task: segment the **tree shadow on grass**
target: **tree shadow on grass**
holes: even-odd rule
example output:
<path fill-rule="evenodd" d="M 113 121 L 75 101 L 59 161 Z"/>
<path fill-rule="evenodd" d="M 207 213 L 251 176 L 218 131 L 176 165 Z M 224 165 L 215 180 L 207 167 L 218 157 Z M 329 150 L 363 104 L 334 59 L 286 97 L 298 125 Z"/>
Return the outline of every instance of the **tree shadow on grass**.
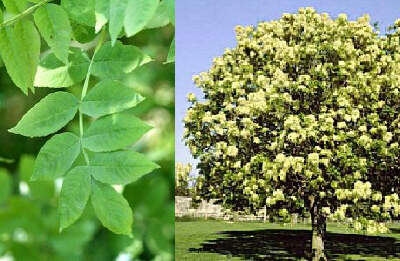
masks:
<path fill-rule="evenodd" d="M 310 258 L 311 240 L 311 231 L 307 230 L 297 230 L 270 229 L 266 230 L 244 231 L 230 231 L 218 232 L 222 237 L 202 243 L 200 248 L 192 248 L 188 250 L 191 252 L 198 252 L 215 253 L 243 258 L 246 260 L 302 260 Z M 325 248 L 328 260 L 344 260 L 343 254 L 354 255 L 358 258 L 363 257 L 396 258 L 400 258 L 400 242 L 394 238 L 381 236 L 371 236 L 352 234 L 347 234 L 327 233 Z M 361 258 L 356 260 L 365 260 Z"/>
<path fill-rule="evenodd" d="M 393 233 L 400 234 L 400 228 L 392 228 L 389 230 Z"/>

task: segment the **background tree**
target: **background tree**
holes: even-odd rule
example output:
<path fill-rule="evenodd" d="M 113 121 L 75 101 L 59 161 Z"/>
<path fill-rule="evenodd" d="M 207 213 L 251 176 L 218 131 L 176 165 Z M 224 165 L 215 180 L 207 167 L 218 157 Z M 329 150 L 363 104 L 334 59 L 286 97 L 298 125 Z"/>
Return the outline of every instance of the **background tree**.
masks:
<path fill-rule="evenodd" d="M 202 196 L 206 198 L 221 198 L 226 207 L 236 210 L 250 209 L 254 211 L 266 204 L 270 215 L 284 221 L 293 213 L 312 217 L 312 244 L 313 260 L 325 260 L 324 245 L 327 218 L 347 222 L 353 229 L 365 229 L 368 233 L 387 232 L 384 222 L 398 216 L 400 211 L 399 198 L 400 187 L 399 162 L 400 118 L 399 113 L 400 99 L 400 41 L 396 23 L 394 32 L 381 37 L 369 23 L 368 15 L 349 22 L 344 14 L 339 15 L 337 19 L 331 19 L 326 13 L 318 14 L 311 8 L 302 8 L 295 14 L 284 14 L 278 21 L 262 22 L 255 27 L 236 26 L 237 47 L 226 50 L 222 57 L 215 58 L 210 70 L 194 77 L 194 83 L 204 91 L 204 100 L 198 102 L 192 93 L 188 96 L 192 104 L 186 114 L 184 138 L 194 157 L 199 159 L 198 168 L 203 180 Z"/>
<path fill-rule="evenodd" d="M 190 178 L 189 176 L 191 172 L 192 168 L 192 167 L 190 163 L 186 164 L 179 162 L 175 164 L 175 196 L 189 196 L 190 194 Z"/>

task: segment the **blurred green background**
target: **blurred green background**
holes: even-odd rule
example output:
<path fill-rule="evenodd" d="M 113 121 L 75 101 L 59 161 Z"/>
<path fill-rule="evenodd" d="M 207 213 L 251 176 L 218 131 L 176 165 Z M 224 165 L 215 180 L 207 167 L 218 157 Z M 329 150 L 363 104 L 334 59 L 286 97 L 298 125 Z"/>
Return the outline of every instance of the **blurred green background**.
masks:
<path fill-rule="evenodd" d="M 47 138 L 29 138 L 8 133 L 7 130 L 15 125 L 26 111 L 52 90 L 45 88 L 37 88 L 34 95 L 25 96 L 19 89 L 14 86 L 1 62 L 0 66 L 0 260 L 46 261 L 113 260 L 123 261 L 128 260 L 173 260 L 174 246 L 174 207 L 173 203 L 174 183 L 174 101 L 175 63 L 164 64 L 174 33 L 174 27 L 169 24 L 160 28 L 145 30 L 130 39 L 121 38 L 124 43 L 138 46 L 156 60 L 128 74 L 123 80 L 124 83 L 135 89 L 147 99 L 130 111 L 155 127 L 132 148 L 143 153 L 162 167 L 158 170 L 125 187 L 123 193 L 134 211 L 133 238 L 115 235 L 100 225 L 89 204 L 82 218 L 75 224 L 61 233 L 58 230 L 57 206 L 60 183 L 30 182 L 29 178 L 32 173 L 34 158 Z M 84 43 L 92 40 L 95 34 L 87 28 L 82 28 L 82 34 L 79 41 Z M 65 128 L 70 131 L 77 132 L 79 122 L 75 120 Z M 71 87 L 71 91 L 78 95 L 81 91 L 81 85 Z M 7 162 L 3 158 L 13 159 L 12 163 Z M 96 83 L 92 79 L 91 86 Z"/>

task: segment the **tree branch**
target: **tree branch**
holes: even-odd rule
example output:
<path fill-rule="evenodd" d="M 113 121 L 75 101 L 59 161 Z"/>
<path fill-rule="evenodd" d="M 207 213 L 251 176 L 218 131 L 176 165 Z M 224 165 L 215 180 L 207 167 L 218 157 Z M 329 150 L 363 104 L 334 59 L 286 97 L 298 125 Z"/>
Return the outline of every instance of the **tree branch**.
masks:
<path fill-rule="evenodd" d="M 33 12 L 38 8 L 49 2 L 54 1 L 52 0 L 44 0 L 32 6 L 25 10 L 21 13 L 4 22 L 0 24 L 0 29 L 11 25 L 18 21 L 26 16 L 30 15 Z"/>

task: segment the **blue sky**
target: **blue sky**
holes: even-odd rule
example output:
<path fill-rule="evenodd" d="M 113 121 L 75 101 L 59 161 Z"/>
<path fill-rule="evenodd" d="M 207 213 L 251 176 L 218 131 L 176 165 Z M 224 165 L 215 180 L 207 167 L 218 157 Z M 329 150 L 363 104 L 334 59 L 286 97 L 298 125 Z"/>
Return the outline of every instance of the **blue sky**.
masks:
<path fill-rule="evenodd" d="M 176 149 L 175 156 L 177 162 L 194 162 L 189 151 L 182 141 L 183 126 L 182 121 L 189 104 L 186 100 L 187 93 L 192 92 L 201 97 L 201 91 L 195 87 L 191 80 L 193 75 L 208 70 L 214 57 L 222 55 L 226 47 L 235 47 L 234 26 L 239 25 L 254 25 L 261 21 L 268 21 L 278 19 L 284 12 L 293 13 L 297 12 L 298 8 L 310 6 L 315 8 L 319 12 L 327 12 L 332 18 L 341 13 L 347 13 L 349 21 L 368 13 L 371 18 L 371 23 L 378 22 L 382 31 L 400 17 L 400 0 L 337 0 L 333 1 L 325 0 L 318 1 L 314 0 L 250 0 L 246 1 L 240 0 L 176 0 L 176 90 L 175 145 Z"/>

